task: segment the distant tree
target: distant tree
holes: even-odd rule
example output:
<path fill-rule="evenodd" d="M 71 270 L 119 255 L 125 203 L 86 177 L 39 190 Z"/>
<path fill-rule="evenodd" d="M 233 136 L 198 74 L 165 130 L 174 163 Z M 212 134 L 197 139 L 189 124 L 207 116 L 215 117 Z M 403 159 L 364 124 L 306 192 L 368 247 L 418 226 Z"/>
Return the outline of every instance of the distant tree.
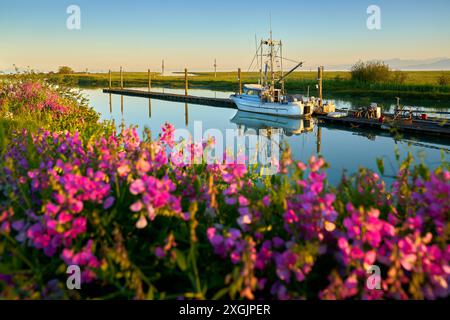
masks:
<path fill-rule="evenodd" d="M 438 78 L 438 80 L 437 81 L 440 86 L 448 86 L 450 83 L 450 78 L 449 74 L 445 73 L 442 73 Z"/>
<path fill-rule="evenodd" d="M 389 80 L 391 72 L 388 65 L 381 61 L 370 61 L 366 62 L 360 61 L 352 66 L 351 71 L 351 79 L 359 82 L 368 83 L 374 83 L 385 82 Z"/>
<path fill-rule="evenodd" d="M 58 69 L 58 73 L 61 74 L 70 74 L 74 73 L 74 70 L 71 68 L 67 66 L 60 66 Z"/>

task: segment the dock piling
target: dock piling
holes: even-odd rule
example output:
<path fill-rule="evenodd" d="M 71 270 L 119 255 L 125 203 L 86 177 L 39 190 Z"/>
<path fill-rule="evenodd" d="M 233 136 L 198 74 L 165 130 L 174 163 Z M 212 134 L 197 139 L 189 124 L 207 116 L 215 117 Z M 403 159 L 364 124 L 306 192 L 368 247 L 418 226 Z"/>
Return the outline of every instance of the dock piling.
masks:
<path fill-rule="evenodd" d="M 239 89 L 239 95 L 243 94 L 242 93 L 242 85 L 241 72 L 241 68 L 238 68 L 238 73 Z"/>
<path fill-rule="evenodd" d="M 399 110 L 400 110 L 400 99 L 401 101 L 400 97 L 396 97 L 396 102 L 397 100 L 396 105 L 396 111 Z"/>
<path fill-rule="evenodd" d="M 109 89 L 113 88 L 112 87 L 112 77 L 111 70 L 109 70 Z"/>
<path fill-rule="evenodd" d="M 184 71 L 185 75 L 185 94 L 187 97 L 188 93 L 188 72 L 186 67 Z"/>
<path fill-rule="evenodd" d="M 324 67 L 322 66 L 321 65 L 318 69 L 318 88 L 319 106 L 322 107 L 323 107 L 323 73 Z"/>
<path fill-rule="evenodd" d="M 217 78 L 217 63 L 215 58 L 214 63 L 214 77 Z"/>
<path fill-rule="evenodd" d="M 120 85 L 122 90 L 124 88 L 123 81 L 123 69 L 124 68 L 120 67 Z"/>
<path fill-rule="evenodd" d="M 151 71 L 152 70 L 148 69 L 148 90 L 150 93 L 151 89 Z"/>

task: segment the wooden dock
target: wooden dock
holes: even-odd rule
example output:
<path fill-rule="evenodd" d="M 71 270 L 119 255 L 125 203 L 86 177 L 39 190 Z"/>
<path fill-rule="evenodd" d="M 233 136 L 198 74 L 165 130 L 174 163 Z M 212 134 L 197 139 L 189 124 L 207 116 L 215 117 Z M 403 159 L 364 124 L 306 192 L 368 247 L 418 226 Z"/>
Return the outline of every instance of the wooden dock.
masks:
<path fill-rule="evenodd" d="M 223 98 L 201 97 L 189 95 L 178 94 L 157 92 L 129 89 L 112 88 L 110 89 L 103 89 L 104 93 L 116 94 L 126 96 L 140 97 L 156 99 L 169 101 L 182 102 L 200 105 L 204 105 L 217 107 L 237 109 L 235 103 L 231 100 L 227 98 Z"/>
<path fill-rule="evenodd" d="M 320 114 L 314 114 L 321 122 L 354 128 L 373 128 L 379 130 L 388 131 L 395 129 L 400 132 L 416 135 L 424 135 L 433 136 L 450 137 L 450 123 L 444 119 L 440 120 L 413 120 L 412 123 L 392 122 L 381 122 L 375 119 L 357 118 L 349 116 L 341 118 L 335 118 Z M 189 95 L 186 88 L 186 94 L 176 94 L 132 89 L 116 88 L 111 88 L 102 90 L 105 93 L 127 96 L 149 98 L 170 101 L 181 102 L 193 104 L 234 109 L 238 109 L 232 100 L 226 98 L 222 98 L 202 97 Z"/>
<path fill-rule="evenodd" d="M 317 117 L 320 121 L 356 128 L 373 128 L 386 131 L 396 130 L 410 134 L 431 135 L 435 136 L 450 137 L 450 123 L 444 120 L 440 121 L 424 120 L 413 120 L 412 123 L 392 122 L 380 122 L 379 120 L 373 119 L 357 118 L 351 117 L 335 118 L 324 115 L 318 115 Z"/>

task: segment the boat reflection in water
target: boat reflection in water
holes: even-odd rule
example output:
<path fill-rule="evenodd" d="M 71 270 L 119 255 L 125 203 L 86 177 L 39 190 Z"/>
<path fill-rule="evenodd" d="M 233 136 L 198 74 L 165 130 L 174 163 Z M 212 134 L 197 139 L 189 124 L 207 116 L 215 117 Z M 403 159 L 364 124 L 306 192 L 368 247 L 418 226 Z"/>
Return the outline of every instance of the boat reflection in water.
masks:
<path fill-rule="evenodd" d="M 262 129 L 266 130 L 275 129 L 281 129 L 283 134 L 286 136 L 299 135 L 306 132 L 311 132 L 314 127 L 314 123 L 313 119 L 289 118 L 281 116 L 272 115 L 248 112 L 244 111 L 238 111 L 230 121 L 238 126 L 239 129 L 244 131 L 244 135 L 250 128 L 258 132 Z"/>
<path fill-rule="evenodd" d="M 272 175 L 279 172 L 279 163 L 282 153 L 286 146 L 284 142 L 284 138 L 313 131 L 314 125 L 313 119 L 290 118 L 281 116 L 271 115 L 242 111 L 238 111 L 230 122 L 236 124 L 238 128 L 237 136 L 244 139 L 245 147 L 240 151 L 245 153 L 248 160 L 248 164 L 257 164 L 261 175 Z"/>

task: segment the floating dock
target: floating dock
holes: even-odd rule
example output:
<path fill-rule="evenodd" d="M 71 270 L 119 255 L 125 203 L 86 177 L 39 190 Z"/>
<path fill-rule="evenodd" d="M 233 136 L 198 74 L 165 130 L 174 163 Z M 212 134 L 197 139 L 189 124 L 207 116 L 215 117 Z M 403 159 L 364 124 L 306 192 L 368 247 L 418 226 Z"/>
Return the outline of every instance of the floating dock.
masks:
<path fill-rule="evenodd" d="M 330 117 L 323 114 L 314 114 L 322 123 L 330 123 L 355 128 L 372 128 L 385 131 L 396 130 L 400 132 L 417 135 L 426 135 L 433 136 L 450 137 L 450 120 L 446 119 L 414 120 L 410 123 L 406 123 L 399 121 L 389 121 L 381 122 L 376 119 L 357 118 L 349 116 L 338 118 Z M 103 93 L 116 94 L 126 96 L 149 98 L 170 101 L 181 102 L 193 104 L 234 109 L 238 109 L 232 100 L 225 98 L 201 97 L 197 96 L 149 91 L 132 89 L 111 88 L 109 89 L 103 89 Z"/>
<path fill-rule="evenodd" d="M 389 121 L 381 122 L 376 119 L 371 119 L 348 117 L 336 118 L 325 115 L 318 115 L 317 118 L 324 123 L 332 123 L 337 125 L 348 126 L 354 128 L 372 128 L 386 131 L 395 130 L 411 134 L 429 135 L 446 137 L 450 137 L 450 123 L 447 119 L 437 120 L 414 120 L 410 123 L 405 123 L 401 121 Z"/>
<path fill-rule="evenodd" d="M 200 105 L 204 105 L 217 107 L 237 109 L 235 103 L 231 100 L 227 98 L 223 98 L 201 97 L 189 95 L 178 94 L 157 92 L 129 89 L 112 88 L 110 89 L 103 89 L 104 93 L 116 94 L 126 96 L 140 97 L 156 99 L 169 101 L 182 102 Z"/>

